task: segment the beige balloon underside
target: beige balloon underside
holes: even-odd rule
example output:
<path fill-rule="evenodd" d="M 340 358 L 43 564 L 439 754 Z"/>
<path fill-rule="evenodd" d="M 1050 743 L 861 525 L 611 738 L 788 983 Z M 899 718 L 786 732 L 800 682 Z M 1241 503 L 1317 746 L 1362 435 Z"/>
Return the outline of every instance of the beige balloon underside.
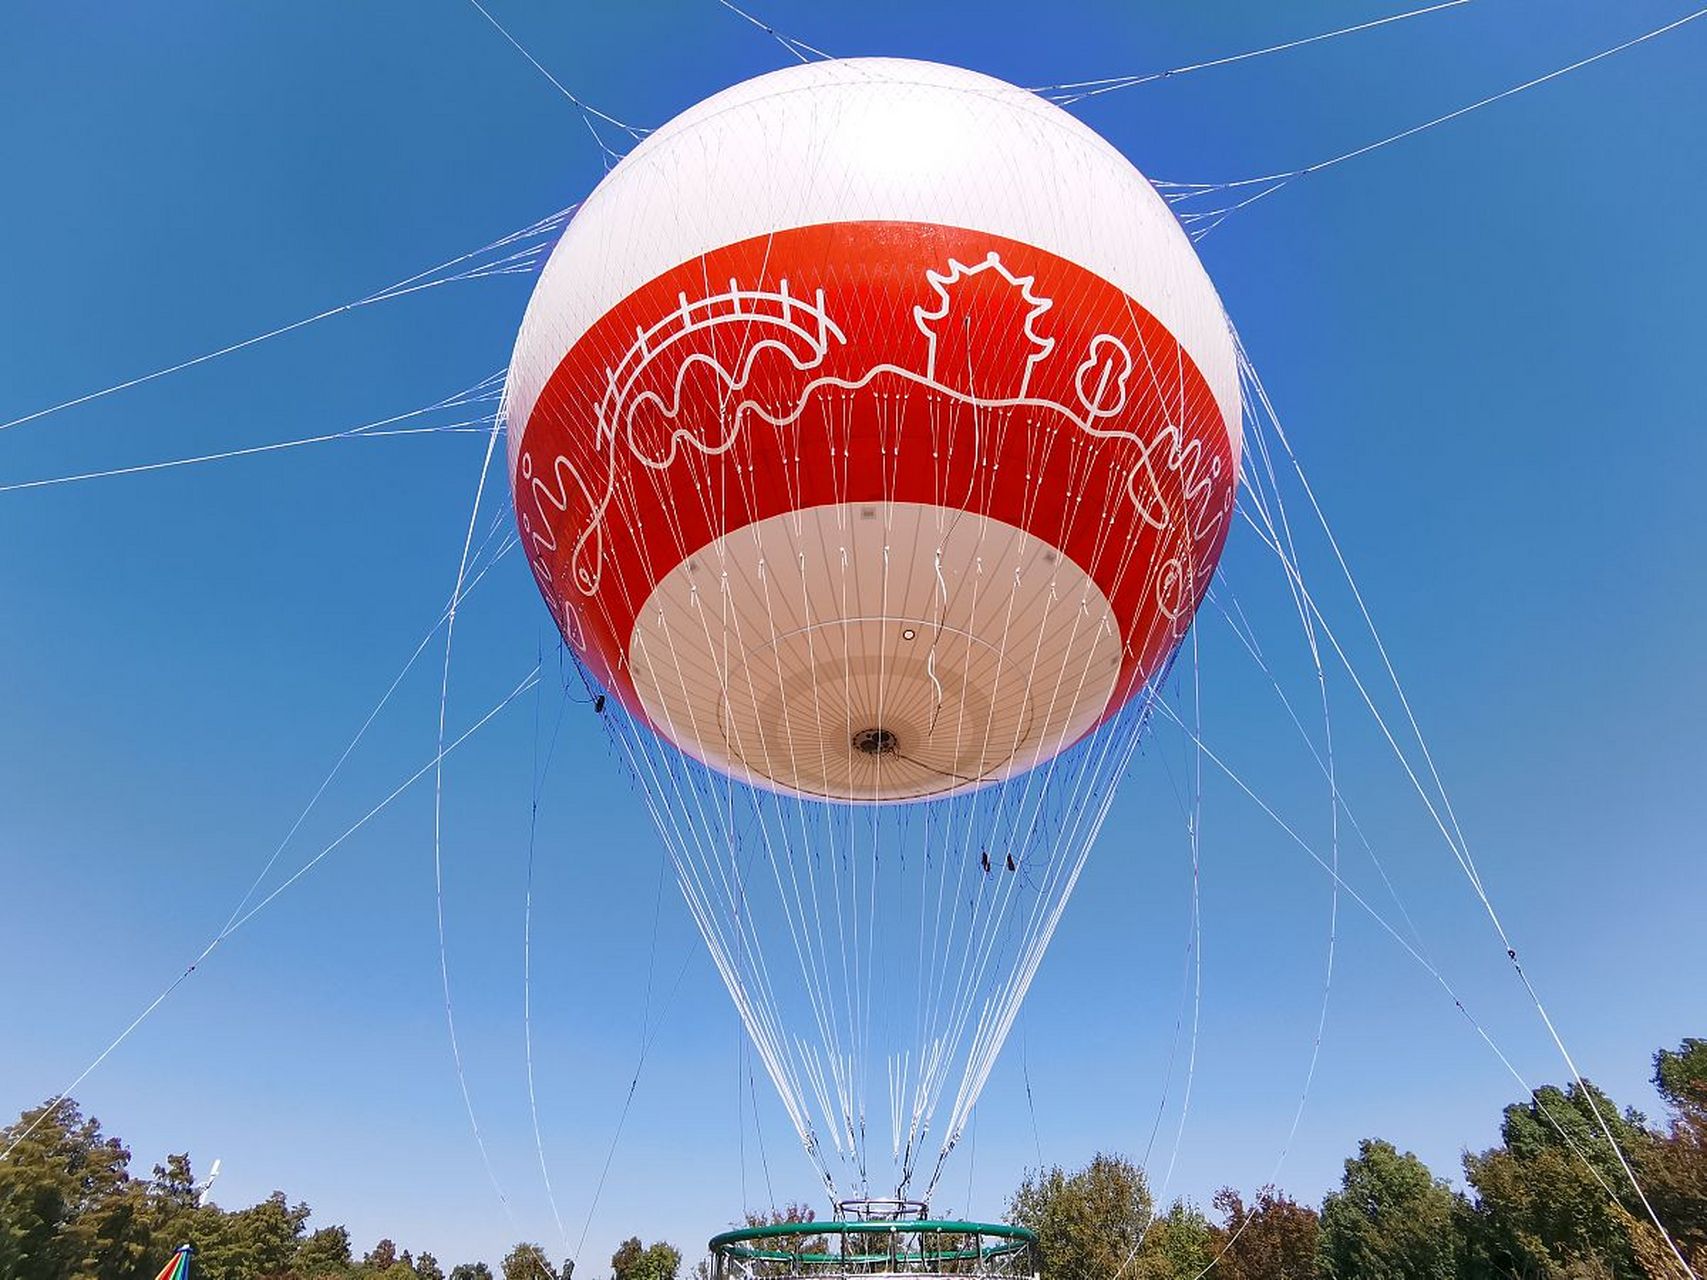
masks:
<path fill-rule="evenodd" d="M 764 520 L 721 537 L 660 579 L 637 617 L 627 659 L 636 693 L 651 724 L 689 754 L 744 781 L 797 795 L 851 802 L 884 802 L 943 796 L 1001 780 L 1042 764 L 1094 727 L 1106 709 L 1119 673 L 1122 641 L 1107 599 L 1083 569 L 1048 544 L 1011 525 L 963 511 L 908 503 L 825 505 Z"/>

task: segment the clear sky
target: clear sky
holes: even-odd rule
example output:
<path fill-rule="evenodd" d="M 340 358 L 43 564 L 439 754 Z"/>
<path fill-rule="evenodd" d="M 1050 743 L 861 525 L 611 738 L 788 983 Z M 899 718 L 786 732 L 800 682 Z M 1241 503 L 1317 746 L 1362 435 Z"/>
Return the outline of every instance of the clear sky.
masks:
<path fill-rule="evenodd" d="M 1621 1100 L 1652 1108 L 1651 1051 L 1707 1029 L 1700 925 L 1707 900 L 1707 616 L 1700 497 L 1707 190 L 1706 20 L 1489 109 L 1291 186 L 1222 226 L 1201 249 L 1380 620 L 1495 898 L 1581 1067 Z M 234 936 L 77 1091 L 146 1167 L 174 1149 L 224 1161 L 215 1199 L 238 1206 L 281 1186 L 369 1246 L 381 1233 L 455 1263 L 532 1237 L 559 1254 L 579 1242 L 646 1036 L 651 1045 L 581 1253 L 594 1274 L 628 1233 L 696 1245 L 747 1207 L 814 1191 L 761 1074 L 749 1097 L 737 1020 L 661 867 L 659 848 L 584 707 L 570 705 L 541 795 L 535 857 L 534 1045 L 542 1139 L 565 1230 L 551 1220 L 528 1114 L 522 1039 L 521 929 L 537 749 L 562 704 L 553 689 L 522 698 L 452 759 L 445 797 L 449 955 L 468 1083 L 505 1202 L 489 1183 L 464 1114 L 441 1009 L 428 788 L 406 793 Z M 215 932 L 449 595 L 484 441 L 474 434 L 345 441 L 168 472 L 0 494 L 0 1045 L 0 1103 L 12 1114 L 71 1080 Z M 349 300 L 520 227 L 584 194 L 603 170 L 575 112 L 464 0 L 248 6 L 189 0 L 173 8 L 26 2 L 0 17 L 0 421 Z M 1173 1058 L 1188 920 L 1186 845 L 1172 783 L 1189 757 L 1175 733 L 1140 758 L 945 1185 L 943 1207 L 996 1216 L 1026 1166 L 1148 1148 L 1157 1183 L 1169 1172 L 1187 1044 Z M 1077 109 L 1153 177 L 1220 181 L 1298 167 L 1351 149 L 1679 17 L 1682 3 L 1481 0 L 1407 24 L 1105 96 Z M 0 433 L 0 484 L 326 433 L 433 402 L 503 367 L 529 284 L 513 276 L 450 286 L 352 314 L 118 396 Z M 1272 1177 L 1303 1085 L 1322 994 L 1329 882 L 1234 786 L 1209 779 L 1202 830 L 1203 992 L 1190 1104 L 1168 1192 L 1198 1199 Z M 1360 1137 L 1381 1134 L 1453 1176 L 1462 1148 L 1486 1145 L 1517 1085 L 1424 972 L 1364 915 L 1344 903 L 1320 1067 L 1279 1181 L 1314 1200 Z M 765 4 L 784 29 L 838 54 L 893 53 L 956 61 L 1030 86 L 1181 65 L 1385 14 L 1398 6 L 1346 4 Z M 491 7 L 566 86 L 620 118 L 649 125 L 788 55 L 711 0 L 599 6 L 492 0 Z M 1342 680 L 1334 720 L 1347 790 L 1427 948 L 1521 1072 L 1538 1083 L 1564 1073 L 1469 891 Z M 1206 740 L 1314 841 L 1324 830 L 1321 786 L 1224 623 L 1206 620 L 1200 645 Z M 482 582 L 459 623 L 450 722 L 476 719 L 557 644 L 528 574 L 513 556 Z M 412 673 L 278 865 L 294 870 L 431 756 L 438 708 L 437 659 Z M 1273 566 L 1236 534 L 1222 586 L 1305 699 L 1313 688 Z M 1366 856 L 1347 845 L 1345 878 L 1398 918 Z M 1350 629 L 1349 602 L 1327 587 L 1323 605 Z"/>

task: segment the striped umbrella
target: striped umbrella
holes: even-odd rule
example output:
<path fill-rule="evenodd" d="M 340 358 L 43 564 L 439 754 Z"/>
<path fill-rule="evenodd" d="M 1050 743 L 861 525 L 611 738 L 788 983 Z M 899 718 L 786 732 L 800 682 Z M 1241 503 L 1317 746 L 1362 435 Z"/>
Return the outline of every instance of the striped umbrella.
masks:
<path fill-rule="evenodd" d="M 191 1280 L 191 1258 L 194 1251 L 191 1246 L 185 1245 L 178 1248 L 157 1276 L 155 1280 Z"/>

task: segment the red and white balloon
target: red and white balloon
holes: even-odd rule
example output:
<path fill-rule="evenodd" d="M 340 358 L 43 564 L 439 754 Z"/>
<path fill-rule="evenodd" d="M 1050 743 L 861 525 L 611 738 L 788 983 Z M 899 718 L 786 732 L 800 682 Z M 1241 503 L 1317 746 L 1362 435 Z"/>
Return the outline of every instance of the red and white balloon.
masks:
<path fill-rule="evenodd" d="M 1043 763 L 1115 712 L 1167 661 L 1207 586 L 1228 528 L 1241 440 L 1235 348 L 1216 293 L 1177 222 L 1142 174 L 1087 126 L 1026 91 L 972 72 L 913 60 L 860 59 L 816 63 L 759 77 L 705 100 L 650 135 L 600 183 L 570 224 L 535 289 L 512 360 L 506 403 L 512 477 L 522 539 L 539 584 L 571 645 L 612 695 L 683 750 L 746 781 L 788 792 L 848 801 L 910 800 L 973 788 Z"/>

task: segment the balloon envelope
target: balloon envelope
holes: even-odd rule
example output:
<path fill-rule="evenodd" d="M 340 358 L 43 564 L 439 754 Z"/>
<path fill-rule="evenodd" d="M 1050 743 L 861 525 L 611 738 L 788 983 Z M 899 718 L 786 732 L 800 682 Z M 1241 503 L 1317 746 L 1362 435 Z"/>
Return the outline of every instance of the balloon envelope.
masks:
<path fill-rule="evenodd" d="M 920 62 L 863 59 L 810 64 L 760 77 L 710 98 L 648 136 L 598 187 L 563 234 L 530 304 L 511 366 L 508 396 L 512 474 L 527 554 L 568 639 L 604 686 L 680 748 L 747 781 L 831 799 L 885 801 L 945 794 L 1036 766 L 1115 711 L 1166 661 L 1207 583 L 1224 536 L 1237 462 L 1240 406 L 1232 344 L 1216 294 L 1171 213 L 1134 166 L 1085 126 L 1029 93 L 972 72 Z"/>
<path fill-rule="evenodd" d="M 795 1128 L 831 1190 L 906 1190 L 922 1167 L 933 1185 L 1002 1046 L 1139 738 L 1146 704 L 1207 586 L 1228 527 L 1240 446 L 1238 364 L 1218 298 L 1179 225 L 1142 174 L 1089 128 L 1028 92 L 972 72 L 918 61 L 861 59 L 815 63 L 762 76 L 707 99 L 651 134 L 602 181 L 567 227 L 535 290 L 516 346 L 506 394 L 512 479 L 523 546 L 568 644 L 611 698 L 602 715 L 671 856 L 690 910 Z"/>

